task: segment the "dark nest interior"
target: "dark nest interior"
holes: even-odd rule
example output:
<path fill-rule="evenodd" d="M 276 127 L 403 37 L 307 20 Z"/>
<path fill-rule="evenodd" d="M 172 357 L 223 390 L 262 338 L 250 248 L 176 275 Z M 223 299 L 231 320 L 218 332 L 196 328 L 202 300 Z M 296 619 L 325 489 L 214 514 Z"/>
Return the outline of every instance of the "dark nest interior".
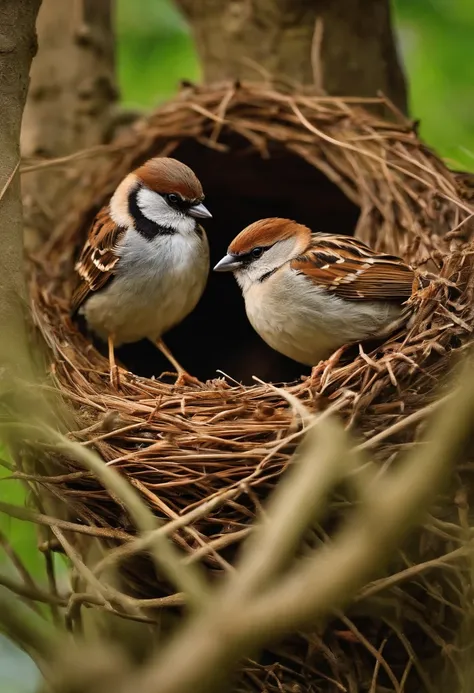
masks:
<path fill-rule="evenodd" d="M 30 262 L 34 320 L 48 343 L 51 378 L 78 415 L 75 437 L 92 445 L 108 463 L 122 472 L 159 516 L 172 521 L 214 498 L 214 506 L 173 533 L 173 540 L 217 578 L 230 564 L 261 504 L 287 466 L 296 442 L 293 414 L 286 400 L 266 382 L 283 383 L 309 407 L 318 408 L 345 395 L 340 415 L 369 446 L 379 463 L 395 464 L 399 453 L 417 438 L 418 424 L 407 418 L 431 402 L 437 386 L 469 342 L 473 323 L 472 231 L 473 187 L 469 176 L 453 173 L 419 140 L 414 125 L 394 111 L 393 122 L 382 121 L 364 109 L 378 100 L 343 99 L 281 93 L 262 85 L 226 85 L 209 88 L 185 87 L 177 98 L 137 124 L 94 158 L 73 201 L 69 217 L 57 228 L 48 246 Z M 152 345 L 140 344 L 121 349 L 117 356 L 128 370 L 119 393 L 110 386 L 104 347 L 94 344 L 69 318 L 72 264 L 92 218 L 127 173 L 148 157 L 170 154 L 190 165 L 201 179 L 213 218 L 206 226 L 211 248 L 211 265 L 222 256 L 233 237 L 248 223 L 266 216 L 287 216 L 321 231 L 354 234 L 376 248 L 399 255 L 429 275 L 430 284 L 412 297 L 416 318 L 412 327 L 333 366 L 322 367 L 318 379 L 308 382 L 308 371 L 268 349 L 253 331 L 245 316 L 242 297 L 232 277 L 211 274 L 206 292 L 195 312 L 166 337 L 167 344 L 189 371 L 207 383 L 200 389 L 176 388 L 158 376 L 169 367 Z M 244 665 L 239 686 L 242 691 L 297 691 L 432 690 L 430 682 L 444 671 L 455 671 L 462 595 L 467 587 L 467 566 L 449 557 L 463 539 L 456 501 L 458 488 L 468 488 L 472 468 L 467 458 L 429 520 L 369 596 L 359 595 L 354 613 L 329 624 L 324 632 L 302 634 L 269 648 L 259 662 Z M 65 459 L 57 462 L 60 475 L 40 480 L 64 505 L 70 518 L 115 544 L 134 532 L 130 518 L 96 478 Z M 144 600 L 171 595 L 170 586 L 156 574 L 145 557 L 122 566 L 129 593 Z M 398 603 L 396 609 L 377 607 L 379 596 Z M 322 530 L 312 540 L 322 542 Z"/>

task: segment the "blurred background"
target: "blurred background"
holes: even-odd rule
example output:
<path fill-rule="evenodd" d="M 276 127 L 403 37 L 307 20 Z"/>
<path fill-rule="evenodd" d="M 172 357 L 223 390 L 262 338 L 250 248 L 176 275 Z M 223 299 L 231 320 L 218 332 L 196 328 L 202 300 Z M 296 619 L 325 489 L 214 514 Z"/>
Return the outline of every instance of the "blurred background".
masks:
<path fill-rule="evenodd" d="M 411 117 L 421 119 L 421 137 L 455 168 L 474 171 L 474 81 L 473 58 L 474 32 L 474 0 L 393 0 L 393 13 L 401 52 L 409 83 Z M 199 69 L 187 26 L 169 0 L 117 0 L 117 65 L 123 105 L 129 107 L 152 108 L 172 96 L 180 79 L 199 80 Z M 0 636 L 0 692 L 5 693 L 28 693 L 35 688 L 35 670 L 29 659 Z M 30 524 L 10 520 L 0 514 L 0 532 L 5 535 L 38 581 L 45 580 L 43 559 L 36 549 L 36 537 Z M 19 482 L 4 479 L 1 483 L 1 498 L 11 503 L 24 504 L 24 492 Z M 0 571 L 7 575 L 13 569 L 0 550 Z M 0 474 L 7 477 L 8 471 L 0 466 Z M 0 445 L 0 460 L 5 457 Z"/>
<path fill-rule="evenodd" d="M 392 0 L 393 16 L 409 86 L 411 116 L 421 120 L 421 136 L 456 168 L 474 171 L 474 70 L 473 66 L 474 24 L 474 0 Z M 199 69 L 187 27 L 170 0 L 117 0 L 118 71 L 123 103 L 128 106 L 153 107 L 173 95 L 180 78 L 199 80 Z"/>

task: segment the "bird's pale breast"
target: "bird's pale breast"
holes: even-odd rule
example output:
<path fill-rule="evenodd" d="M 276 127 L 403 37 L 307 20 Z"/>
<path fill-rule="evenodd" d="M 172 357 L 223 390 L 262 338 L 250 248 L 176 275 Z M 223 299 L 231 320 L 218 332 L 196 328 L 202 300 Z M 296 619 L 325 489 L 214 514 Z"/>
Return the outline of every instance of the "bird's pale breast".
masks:
<path fill-rule="evenodd" d="M 283 269 L 278 271 L 265 281 L 253 283 L 244 294 L 247 314 L 252 326 L 271 347 L 298 362 L 312 366 L 341 346 L 350 342 L 363 340 L 374 336 L 401 314 L 400 306 L 380 302 L 350 301 L 336 297 L 323 288 L 315 285 L 307 278 L 291 270 Z"/>
<path fill-rule="evenodd" d="M 89 299 L 84 307 L 83 312 L 91 329 L 104 339 L 113 334 L 116 344 L 133 342 L 144 338 L 157 339 L 169 329 L 180 322 L 194 309 L 204 290 L 209 270 L 209 255 L 207 238 L 194 233 L 188 235 L 174 234 L 159 236 L 149 242 L 133 230 L 125 236 L 122 246 L 116 250 L 120 256 L 117 272 L 110 284 Z"/>

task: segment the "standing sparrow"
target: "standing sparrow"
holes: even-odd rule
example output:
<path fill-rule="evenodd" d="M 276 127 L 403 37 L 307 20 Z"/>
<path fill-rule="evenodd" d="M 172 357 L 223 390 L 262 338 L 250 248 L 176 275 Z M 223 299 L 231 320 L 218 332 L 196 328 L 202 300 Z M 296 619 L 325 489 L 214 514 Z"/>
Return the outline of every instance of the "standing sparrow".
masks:
<path fill-rule="evenodd" d="M 201 184 L 191 169 L 175 159 L 158 157 L 151 159 L 131 173 L 119 184 L 109 203 L 100 210 L 93 222 L 75 269 L 78 275 L 78 282 L 72 297 L 72 314 L 81 313 L 91 330 L 108 343 L 111 381 L 118 385 L 118 370 L 115 364 L 114 347 L 147 338 L 154 342 L 175 368 L 178 374 L 177 384 L 199 381 L 187 373 L 171 354 L 161 339 L 162 335 L 185 318 L 195 307 L 204 291 L 209 271 L 209 252 L 207 236 L 196 219 L 212 217 L 202 202 L 204 197 Z"/>
<path fill-rule="evenodd" d="M 358 240 L 349 236 L 314 233 L 307 227 L 287 219 L 271 218 L 255 222 L 242 231 L 232 242 L 225 257 L 214 267 L 214 271 L 232 271 L 242 290 L 248 318 L 253 327 L 269 346 L 301 364 L 313 366 L 343 345 L 385 336 L 408 320 L 409 308 L 403 304 L 411 296 L 415 275 L 415 271 L 397 257 L 376 252 Z"/>

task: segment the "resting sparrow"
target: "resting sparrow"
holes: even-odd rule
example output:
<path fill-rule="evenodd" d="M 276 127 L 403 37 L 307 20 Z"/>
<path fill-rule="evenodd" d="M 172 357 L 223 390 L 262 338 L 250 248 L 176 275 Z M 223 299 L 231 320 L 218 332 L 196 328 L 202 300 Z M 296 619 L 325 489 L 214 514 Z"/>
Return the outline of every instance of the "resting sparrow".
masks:
<path fill-rule="evenodd" d="M 215 271 L 232 271 L 242 290 L 248 318 L 253 327 L 269 346 L 297 362 L 312 366 L 342 346 L 372 338 L 382 338 L 408 320 L 409 308 L 404 304 L 411 295 L 415 276 L 415 271 L 397 257 L 376 252 L 357 239 L 348 236 L 313 233 L 307 227 L 287 219 L 271 218 L 255 222 L 242 231 L 232 242 L 225 257 L 214 267 Z"/>
<path fill-rule="evenodd" d="M 131 173 L 119 184 L 109 203 L 100 210 L 93 222 L 75 269 L 79 277 L 72 298 L 72 312 L 83 314 L 89 328 L 101 338 L 108 341 L 111 381 L 118 385 L 118 370 L 115 364 L 113 347 L 147 338 L 154 342 L 175 368 L 178 374 L 177 384 L 198 381 L 187 373 L 174 358 L 162 341 L 161 336 L 185 318 L 196 306 L 205 288 L 209 271 L 209 252 L 207 236 L 196 219 L 212 217 L 202 202 L 204 197 L 201 184 L 191 169 L 175 159 L 158 157 L 151 159 Z"/>

